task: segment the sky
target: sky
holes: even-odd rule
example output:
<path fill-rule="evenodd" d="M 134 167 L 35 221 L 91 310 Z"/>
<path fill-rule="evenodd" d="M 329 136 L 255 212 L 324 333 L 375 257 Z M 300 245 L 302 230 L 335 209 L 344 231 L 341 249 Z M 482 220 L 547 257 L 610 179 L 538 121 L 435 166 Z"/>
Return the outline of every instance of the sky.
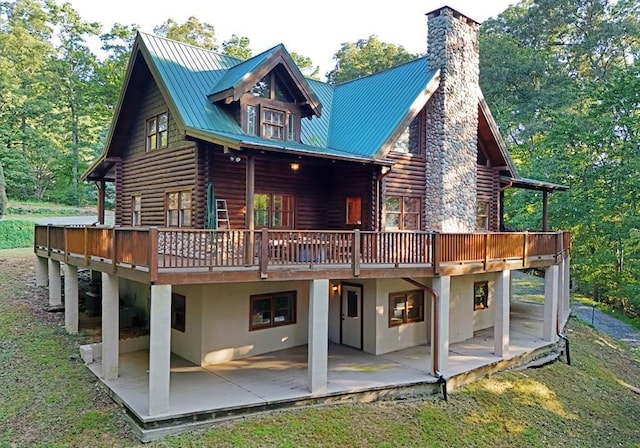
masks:
<path fill-rule="evenodd" d="M 321 78 L 336 65 L 333 56 L 345 42 L 354 42 L 376 34 L 381 41 L 403 46 L 410 53 L 424 53 L 426 45 L 426 13 L 443 6 L 448 5 L 480 23 L 490 17 L 496 17 L 517 0 L 415 0 L 324 0 L 317 2 L 298 0 L 278 0 L 271 2 L 260 0 L 67 0 L 85 21 L 101 23 L 105 32 L 115 23 L 139 25 L 141 31 L 152 33 L 154 27 L 165 22 L 169 18 L 183 24 L 191 15 L 214 26 L 218 45 L 230 38 L 232 34 L 248 37 L 254 55 L 283 42 L 289 52 L 295 52 L 312 60 L 315 65 L 320 65 Z"/>

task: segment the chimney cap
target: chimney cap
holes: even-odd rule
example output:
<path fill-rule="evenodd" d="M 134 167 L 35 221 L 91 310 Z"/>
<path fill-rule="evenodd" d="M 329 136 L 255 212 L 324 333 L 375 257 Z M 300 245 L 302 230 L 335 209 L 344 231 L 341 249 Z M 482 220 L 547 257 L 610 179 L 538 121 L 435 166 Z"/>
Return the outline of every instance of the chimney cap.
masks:
<path fill-rule="evenodd" d="M 450 10 L 453 17 L 460 18 L 464 19 L 467 23 L 471 23 L 475 24 L 480 25 L 481 23 L 475 20 L 468 17 L 468 16 L 449 6 L 446 5 L 431 11 L 426 14 L 428 18 L 437 17 L 444 14 L 446 10 Z"/>

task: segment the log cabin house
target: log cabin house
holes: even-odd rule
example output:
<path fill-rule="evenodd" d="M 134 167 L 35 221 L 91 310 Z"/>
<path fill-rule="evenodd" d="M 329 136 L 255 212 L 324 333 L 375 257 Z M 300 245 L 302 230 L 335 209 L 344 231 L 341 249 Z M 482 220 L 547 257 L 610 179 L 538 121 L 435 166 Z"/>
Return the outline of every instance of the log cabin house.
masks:
<path fill-rule="evenodd" d="M 74 333 L 78 327 L 77 268 L 83 266 L 101 274 L 102 345 L 85 350 L 85 359 L 102 358 L 98 374 L 105 382 L 121 377 L 119 328 L 137 324 L 149 329 L 141 348 L 148 352 L 148 402 L 139 419 L 168 415 L 171 407 L 171 356 L 177 356 L 197 366 L 208 366 L 306 345 L 309 394 L 322 395 L 331 379 L 327 366 L 328 345 L 342 345 L 375 356 L 425 344 L 431 352 L 427 371 L 434 377 L 447 372 L 450 344 L 471 339 L 477 331 L 493 328 L 495 356 L 509 357 L 510 271 L 538 266 L 547 272 L 543 340 L 553 344 L 568 315 L 569 233 L 547 230 L 546 209 L 543 232 L 502 232 L 503 190 L 518 187 L 550 192 L 566 187 L 519 177 L 479 87 L 478 23 L 446 6 L 428 14 L 428 41 L 425 56 L 387 70 L 335 86 L 304 77 L 282 44 L 244 61 L 141 32 L 134 42 L 123 88 L 103 154 L 84 176 L 99 186 L 99 225 L 81 227 L 40 226 L 35 229 L 38 283 L 49 284 L 51 303 L 60 302 L 60 262 L 65 266 L 65 308 L 67 329 Z M 115 185 L 115 226 L 104 226 L 104 184 Z"/>

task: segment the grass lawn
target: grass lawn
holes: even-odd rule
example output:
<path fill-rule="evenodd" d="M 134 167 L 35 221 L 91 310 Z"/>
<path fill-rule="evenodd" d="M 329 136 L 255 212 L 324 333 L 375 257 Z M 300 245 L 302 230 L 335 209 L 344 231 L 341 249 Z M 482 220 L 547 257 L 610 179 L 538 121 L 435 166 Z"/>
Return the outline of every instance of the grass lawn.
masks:
<path fill-rule="evenodd" d="M 569 323 L 573 366 L 560 361 L 543 368 L 502 373 L 482 380 L 450 395 L 448 404 L 440 399 L 366 404 L 347 404 L 272 413 L 223 424 L 208 430 L 182 434 L 144 445 L 149 447 L 256 446 L 283 447 L 319 446 L 326 447 L 485 447 L 640 447 L 640 365 L 622 345 L 574 320 Z M 133 436 L 124 422 L 121 411 L 96 385 L 96 380 L 77 358 L 78 347 L 84 335 L 68 336 L 63 329 L 63 315 L 42 311 L 47 302 L 46 289 L 34 286 L 33 255 L 29 249 L 0 250 L 0 447 L 44 446 L 51 447 L 119 447 L 142 446 Z"/>

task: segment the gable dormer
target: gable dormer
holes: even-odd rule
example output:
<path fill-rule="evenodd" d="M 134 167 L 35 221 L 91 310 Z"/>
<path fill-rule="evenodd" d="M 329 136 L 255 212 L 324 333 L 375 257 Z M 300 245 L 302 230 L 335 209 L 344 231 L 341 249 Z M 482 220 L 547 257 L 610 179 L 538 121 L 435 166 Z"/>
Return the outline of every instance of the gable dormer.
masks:
<path fill-rule="evenodd" d="M 321 116 L 321 104 L 287 51 L 281 44 L 230 69 L 218 82 L 209 97 L 212 102 L 225 109 L 235 117 L 244 132 L 248 135 L 282 141 L 300 142 L 301 119 Z"/>

